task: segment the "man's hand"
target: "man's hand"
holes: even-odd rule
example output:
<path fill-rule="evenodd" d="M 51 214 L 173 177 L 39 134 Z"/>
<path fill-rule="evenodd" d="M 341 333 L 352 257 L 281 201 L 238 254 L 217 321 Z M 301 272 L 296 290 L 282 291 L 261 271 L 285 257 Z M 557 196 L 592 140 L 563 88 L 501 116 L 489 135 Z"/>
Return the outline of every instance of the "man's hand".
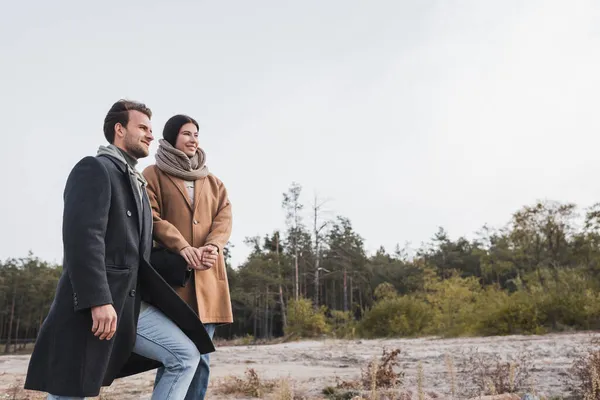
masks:
<path fill-rule="evenodd" d="M 91 311 L 93 323 L 92 330 L 95 336 L 102 340 L 106 339 L 109 340 L 114 336 L 117 328 L 117 315 L 113 305 L 109 304 L 93 307 L 92 306 Z"/>
<path fill-rule="evenodd" d="M 218 257 L 218 250 L 215 246 L 211 245 L 208 245 L 198 248 L 202 253 L 202 267 L 196 269 L 200 270 L 204 270 L 212 268 L 217 261 Z"/>
<path fill-rule="evenodd" d="M 203 254 L 201 250 L 193 247 L 189 246 L 180 251 L 180 255 L 185 259 L 189 266 L 195 269 L 198 269 L 202 267 L 202 260 Z"/>
<path fill-rule="evenodd" d="M 210 250 L 214 253 L 218 255 L 219 250 L 218 249 L 217 247 L 211 244 L 209 244 L 204 247 Z"/>

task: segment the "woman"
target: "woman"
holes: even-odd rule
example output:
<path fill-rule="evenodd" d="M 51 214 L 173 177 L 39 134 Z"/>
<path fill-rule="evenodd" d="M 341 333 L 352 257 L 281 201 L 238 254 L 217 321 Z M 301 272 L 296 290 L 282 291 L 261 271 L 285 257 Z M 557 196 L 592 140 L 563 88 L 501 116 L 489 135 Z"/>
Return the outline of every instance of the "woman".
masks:
<path fill-rule="evenodd" d="M 181 298 L 195 310 L 212 338 L 217 324 L 232 323 L 233 319 L 228 282 L 223 254 L 223 249 L 229 239 L 232 226 L 231 206 L 223 183 L 209 172 L 205 164 L 205 154 L 198 144 L 198 124 L 191 116 L 177 115 L 167 120 L 156 156 L 156 164 L 146 168 L 143 173 L 148 183 L 147 188 L 153 212 L 153 237 L 156 242 L 168 249 L 182 255 L 192 269 L 192 276 L 186 287 L 174 287 Z M 209 380 L 209 355 L 202 356 L 196 373 L 187 393 L 186 400 L 204 399 Z M 157 380 L 164 370 L 158 369 Z"/>

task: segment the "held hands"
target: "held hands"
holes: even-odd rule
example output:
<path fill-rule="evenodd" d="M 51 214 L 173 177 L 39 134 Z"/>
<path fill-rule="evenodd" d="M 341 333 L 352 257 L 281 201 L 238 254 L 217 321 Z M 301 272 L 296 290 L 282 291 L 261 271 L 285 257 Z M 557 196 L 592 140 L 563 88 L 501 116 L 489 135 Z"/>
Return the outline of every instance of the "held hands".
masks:
<path fill-rule="evenodd" d="M 207 268 L 206 269 L 213 267 L 217 261 L 218 257 L 218 249 L 216 246 L 212 245 L 207 245 L 203 247 L 198 248 L 203 251 L 204 260 L 203 263 Z"/>
<path fill-rule="evenodd" d="M 111 340 L 115 333 L 117 326 L 117 315 L 113 305 L 109 304 L 92 307 L 91 312 L 93 322 L 92 331 L 97 338 L 98 336 L 100 340 Z"/>
<path fill-rule="evenodd" d="M 180 254 L 186 261 L 191 268 L 198 270 L 205 270 L 209 269 L 216 263 L 218 256 L 218 249 L 212 245 L 208 245 L 203 247 L 197 248 L 190 246 L 185 248 L 181 250 Z"/>
<path fill-rule="evenodd" d="M 188 264 L 188 266 L 192 268 L 197 269 L 202 265 L 202 258 L 203 254 L 200 250 L 192 246 L 188 246 L 180 251 L 180 255 L 185 259 Z"/>

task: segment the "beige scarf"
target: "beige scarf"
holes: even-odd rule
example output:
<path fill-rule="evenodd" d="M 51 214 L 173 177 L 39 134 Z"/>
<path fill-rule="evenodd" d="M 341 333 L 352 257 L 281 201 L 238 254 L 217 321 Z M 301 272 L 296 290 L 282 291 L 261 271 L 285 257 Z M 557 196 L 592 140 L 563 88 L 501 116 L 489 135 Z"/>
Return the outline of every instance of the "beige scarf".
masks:
<path fill-rule="evenodd" d="M 190 158 L 183 152 L 177 149 L 164 139 L 160 139 L 158 149 L 155 157 L 157 167 L 162 171 L 170 175 L 189 181 L 193 181 L 207 176 L 209 172 L 205 164 L 206 157 L 205 153 L 201 148 L 197 148 L 196 154 Z"/>

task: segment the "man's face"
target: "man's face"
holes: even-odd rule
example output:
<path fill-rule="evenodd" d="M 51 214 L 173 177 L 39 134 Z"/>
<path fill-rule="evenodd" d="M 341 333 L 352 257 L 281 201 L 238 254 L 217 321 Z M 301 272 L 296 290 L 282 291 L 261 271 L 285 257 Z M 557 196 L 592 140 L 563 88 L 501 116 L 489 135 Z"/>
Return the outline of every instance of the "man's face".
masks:
<path fill-rule="evenodd" d="M 118 124 L 116 139 L 118 136 L 121 140 L 121 147 L 129 154 L 137 159 L 147 157 L 149 154 L 149 147 L 154 138 L 152 134 L 152 126 L 149 117 L 140 111 L 133 110 L 129 112 L 129 120 L 127 125 L 125 128 Z M 122 132 L 118 132 L 120 128 Z"/>

